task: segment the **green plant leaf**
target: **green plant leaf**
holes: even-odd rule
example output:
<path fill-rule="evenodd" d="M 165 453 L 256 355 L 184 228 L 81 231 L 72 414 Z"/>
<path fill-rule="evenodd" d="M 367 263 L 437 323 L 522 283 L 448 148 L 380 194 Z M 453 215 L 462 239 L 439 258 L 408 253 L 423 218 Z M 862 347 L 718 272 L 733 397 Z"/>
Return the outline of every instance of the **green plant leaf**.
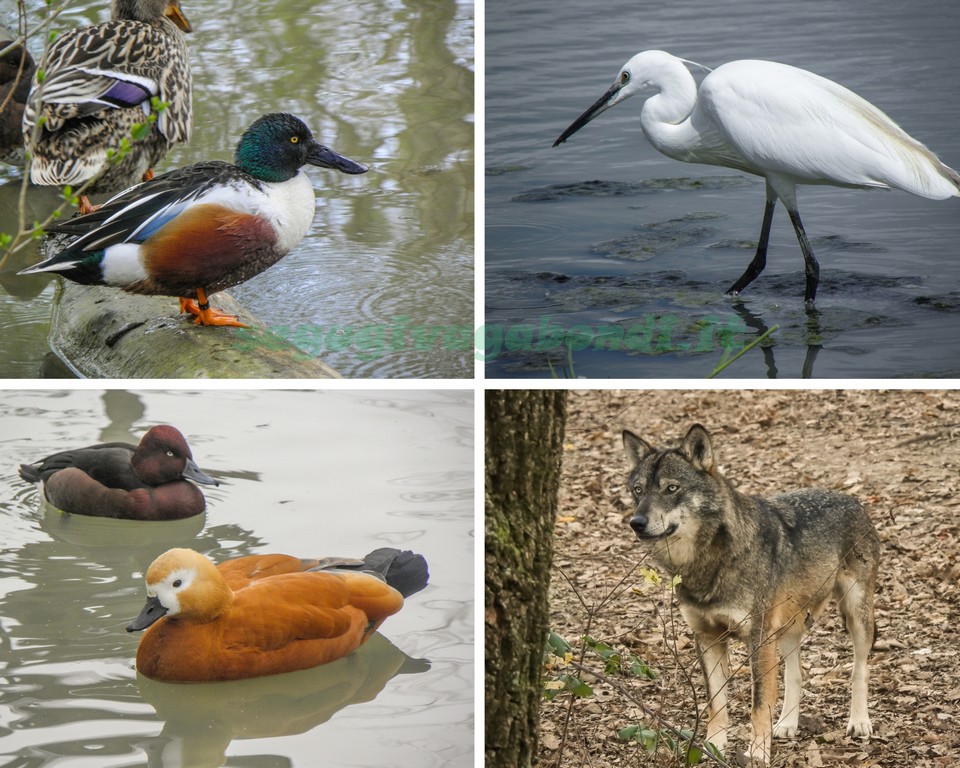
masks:
<path fill-rule="evenodd" d="M 554 655 L 561 658 L 565 658 L 568 654 L 572 653 L 572 646 L 561 636 L 556 633 L 551 631 L 548 635 L 547 640 L 547 650 Z"/>

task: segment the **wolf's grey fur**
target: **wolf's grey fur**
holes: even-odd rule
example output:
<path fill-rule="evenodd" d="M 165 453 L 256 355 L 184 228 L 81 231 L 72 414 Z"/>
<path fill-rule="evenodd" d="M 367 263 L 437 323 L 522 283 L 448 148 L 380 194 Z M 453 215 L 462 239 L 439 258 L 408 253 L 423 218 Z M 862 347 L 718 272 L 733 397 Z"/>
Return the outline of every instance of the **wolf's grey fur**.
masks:
<path fill-rule="evenodd" d="M 769 763 L 772 737 L 793 737 L 797 732 L 801 691 L 800 642 L 805 632 L 831 596 L 836 597 L 854 648 L 851 705 L 847 733 L 861 738 L 872 734 L 867 707 L 867 658 L 875 632 L 873 603 L 879 555 L 879 540 L 873 524 L 855 497 L 824 490 L 808 489 L 766 498 L 741 494 L 718 472 L 710 433 L 696 423 L 678 447 L 661 451 L 628 430 L 623 432 L 623 444 L 632 463 L 628 484 L 634 500 L 633 530 L 667 572 L 682 577 L 676 589 L 682 613 L 695 634 L 709 696 L 707 739 L 723 751 L 729 725 L 726 690 L 729 673 L 727 642 L 732 635 L 745 641 L 750 652 L 753 736 L 748 755 L 757 762 Z M 778 643 L 785 660 L 785 694 L 780 719 L 772 726 L 772 716 L 777 698 Z"/>

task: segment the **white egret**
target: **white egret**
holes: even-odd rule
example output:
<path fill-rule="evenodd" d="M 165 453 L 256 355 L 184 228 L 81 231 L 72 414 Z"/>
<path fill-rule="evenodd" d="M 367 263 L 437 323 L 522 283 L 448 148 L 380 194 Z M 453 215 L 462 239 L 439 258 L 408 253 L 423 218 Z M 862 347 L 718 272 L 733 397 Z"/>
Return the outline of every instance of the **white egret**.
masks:
<path fill-rule="evenodd" d="M 742 276 L 727 291 L 736 296 L 763 271 L 773 213 L 778 198 L 787 209 L 804 256 L 806 277 L 805 301 L 814 302 L 820 270 L 801 222 L 796 201 L 796 184 L 822 184 L 855 188 L 896 188 L 934 200 L 960 195 L 960 175 L 873 105 L 837 83 L 802 69 L 770 61 L 742 60 L 727 63 L 714 70 L 658 50 L 639 52 L 624 65 L 613 85 L 561 134 L 553 146 L 557 146 L 604 111 L 637 93 L 651 93 L 640 112 L 640 124 L 646 139 L 660 152 L 677 160 L 725 166 L 761 176 L 766 180 L 766 204 L 756 255 Z M 692 64 L 709 72 L 698 87 L 686 64 Z"/>

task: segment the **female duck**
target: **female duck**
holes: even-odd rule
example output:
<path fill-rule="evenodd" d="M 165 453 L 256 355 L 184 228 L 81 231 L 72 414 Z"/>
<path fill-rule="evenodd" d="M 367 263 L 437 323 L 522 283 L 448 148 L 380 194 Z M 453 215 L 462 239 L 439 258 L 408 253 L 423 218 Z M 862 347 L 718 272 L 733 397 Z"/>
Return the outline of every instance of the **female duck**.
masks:
<path fill-rule="evenodd" d="M 38 185 L 80 185 L 97 178 L 88 191 L 117 192 L 152 175 L 152 169 L 174 144 L 189 142 L 192 122 L 191 81 L 188 51 L 183 33 L 192 31 L 178 0 L 114 0 L 112 21 L 73 30 L 57 37 L 46 52 L 39 68 L 44 74 L 43 83 L 35 83 L 23 120 L 24 143 L 32 147 L 31 180 Z M 166 103 L 145 137 L 134 137 L 135 126 L 148 123 L 154 98 Z M 130 149 L 117 161 L 108 158 L 119 151 L 127 141 Z"/>
<path fill-rule="evenodd" d="M 234 164 L 218 161 L 201 162 L 166 173 L 116 196 L 94 212 L 52 227 L 48 231 L 80 236 L 64 250 L 20 274 L 53 271 L 81 284 L 111 285 L 133 293 L 178 296 L 181 300 L 181 311 L 196 315 L 196 324 L 246 327 L 236 319 L 209 308 L 206 295 L 237 285 L 270 267 L 296 246 L 308 231 L 315 212 L 315 198 L 310 180 L 300 169 L 306 164 L 335 169 L 348 174 L 362 174 L 368 169 L 318 143 L 302 120 L 283 112 L 262 116 L 245 131 L 237 146 Z"/>
<path fill-rule="evenodd" d="M 147 601 L 140 615 L 127 627 L 128 632 L 149 628 L 140 641 L 136 658 L 137 671 L 150 678 L 170 682 L 196 682 L 239 679 L 301 670 L 334 661 L 354 651 L 375 632 L 384 619 L 400 610 L 404 598 L 426 587 L 429 576 L 425 559 L 409 551 L 382 548 L 359 560 L 333 558 L 305 561 L 285 555 L 243 556 L 215 566 L 206 556 L 189 549 L 171 549 L 155 560 L 146 572 Z"/>
<path fill-rule="evenodd" d="M 202 513 L 205 508 L 204 495 L 189 480 L 204 484 L 219 484 L 200 470 L 183 435 L 172 426 L 162 425 L 150 428 L 137 446 L 124 443 L 107 443 L 56 453 L 32 464 L 20 464 L 19 475 L 28 482 L 42 481 L 44 496 L 52 505 L 65 512 L 82 515 L 141 520 L 167 520 L 185 518 Z"/>

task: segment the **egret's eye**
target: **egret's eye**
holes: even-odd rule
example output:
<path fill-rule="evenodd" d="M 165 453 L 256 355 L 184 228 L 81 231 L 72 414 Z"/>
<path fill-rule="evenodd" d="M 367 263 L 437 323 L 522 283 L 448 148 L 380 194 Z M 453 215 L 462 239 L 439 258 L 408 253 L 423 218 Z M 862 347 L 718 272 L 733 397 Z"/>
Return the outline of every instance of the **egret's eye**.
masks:
<path fill-rule="evenodd" d="M 630 73 L 627 71 L 623 71 L 620 77 L 620 81 L 621 85 L 626 85 L 630 80 Z"/>
<path fill-rule="evenodd" d="M 182 579 L 178 579 L 174 581 L 172 585 L 174 588 L 178 588 L 182 586 Z"/>
<path fill-rule="evenodd" d="M 297 136 L 292 136 L 290 140 L 292 142 L 291 143 L 295 144 L 299 142 L 299 137 Z"/>

